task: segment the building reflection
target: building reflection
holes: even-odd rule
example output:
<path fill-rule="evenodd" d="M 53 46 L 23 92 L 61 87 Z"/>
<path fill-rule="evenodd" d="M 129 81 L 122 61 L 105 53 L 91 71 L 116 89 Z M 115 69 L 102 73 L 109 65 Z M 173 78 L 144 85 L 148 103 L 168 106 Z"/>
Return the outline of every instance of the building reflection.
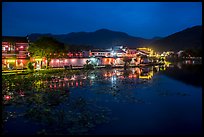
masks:
<path fill-rule="evenodd" d="M 160 65 L 160 67 L 156 66 L 157 67 L 153 67 L 137 68 L 131 68 L 131 69 L 126 71 L 124 70 L 120 70 L 108 71 L 104 72 L 103 76 L 104 76 L 105 79 L 111 79 L 111 81 L 113 81 L 117 79 L 151 79 L 153 77 L 154 73 L 158 72 L 159 71 L 165 70 L 165 67 L 161 67 Z"/>
<path fill-rule="evenodd" d="M 112 85 L 117 83 L 118 80 L 122 81 L 125 80 L 151 80 L 154 75 L 159 71 L 161 71 L 166 70 L 166 66 L 156 66 L 152 67 L 132 68 L 128 70 L 121 69 L 117 69 L 103 70 L 98 73 L 93 73 L 80 75 L 64 76 L 54 76 L 49 79 L 45 80 L 39 79 L 41 80 L 36 80 L 33 84 L 32 91 L 47 91 L 45 92 L 54 91 L 60 91 L 69 90 L 69 88 L 78 88 L 90 86 L 94 85 L 95 82 L 99 80 L 99 81 L 108 80 Z M 4 101 L 9 101 L 13 99 L 14 95 L 10 92 L 5 95 L 4 96 Z M 28 95 L 25 95 L 23 90 L 19 90 L 17 96 L 23 97 Z"/>

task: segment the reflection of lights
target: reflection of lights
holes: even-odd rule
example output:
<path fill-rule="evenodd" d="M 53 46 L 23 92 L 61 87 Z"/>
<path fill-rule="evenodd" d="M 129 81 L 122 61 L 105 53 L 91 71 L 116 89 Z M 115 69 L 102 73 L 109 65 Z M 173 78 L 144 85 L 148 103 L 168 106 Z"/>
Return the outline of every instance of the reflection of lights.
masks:
<path fill-rule="evenodd" d="M 149 72 L 147 76 L 141 76 L 140 74 L 139 78 L 142 79 L 151 79 L 153 75 L 153 71 Z"/>
<path fill-rule="evenodd" d="M 82 82 L 80 80 L 80 86 L 82 86 Z"/>
<path fill-rule="evenodd" d="M 124 76 L 119 77 L 122 79 L 124 79 Z"/>
<path fill-rule="evenodd" d="M 127 77 L 132 78 L 132 74 L 131 74 Z"/>
<path fill-rule="evenodd" d="M 116 75 L 119 76 L 120 74 L 120 72 L 117 72 Z"/>
<path fill-rule="evenodd" d="M 68 78 L 64 78 L 65 81 L 68 81 Z"/>
<path fill-rule="evenodd" d="M 78 87 L 78 80 L 76 83 L 76 87 Z"/>
<path fill-rule="evenodd" d="M 111 78 L 111 82 L 115 82 L 116 80 L 116 76 L 112 76 Z"/>
<path fill-rule="evenodd" d="M 11 96 L 7 95 L 6 95 L 3 97 L 7 100 L 10 100 L 11 98 Z"/>
<path fill-rule="evenodd" d="M 93 75 L 89 77 L 93 80 L 94 78 L 95 80 L 95 75 Z"/>
<path fill-rule="evenodd" d="M 132 76 L 135 78 L 138 76 L 135 74 Z"/>
<path fill-rule="evenodd" d="M 71 80 L 76 80 L 76 76 L 74 76 L 76 75 L 72 76 Z"/>
<path fill-rule="evenodd" d="M 19 94 L 21 95 L 19 96 L 24 96 L 24 92 L 20 90 Z"/>

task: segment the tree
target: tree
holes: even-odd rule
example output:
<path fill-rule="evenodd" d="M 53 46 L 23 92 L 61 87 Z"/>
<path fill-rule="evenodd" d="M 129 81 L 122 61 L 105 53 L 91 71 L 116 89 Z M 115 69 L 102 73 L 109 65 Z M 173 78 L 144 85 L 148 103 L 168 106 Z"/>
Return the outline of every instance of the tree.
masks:
<path fill-rule="evenodd" d="M 33 71 L 34 70 L 34 66 L 33 66 L 32 62 L 29 62 L 27 65 L 27 67 L 29 71 Z"/>
<path fill-rule="evenodd" d="M 123 57 L 124 65 L 124 69 L 126 70 L 130 63 L 132 59 L 133 58 L 127 57 Z"/>
<path fill-rule="evenodd" d="M 47 59 L 46 68 L 49 66 L 49 62 L 51 61 L 51 57 L 52 57 L 54 53 L 60 53 L 64 51 L 66 49 L 63 43 L 59 42 L 53 38 L 52 37 L 42 36 L 44 37 L 40 37 L 37 41 L 33 43 L 29 46 L 28 50 L 30 53 L 31 57 L 37 57 L 41 58 L 45 57 Z M 42 68 L 42 64 L 41 62 L 41 66 Z"/>
<path fill-rule="evenodd" d="M 90 64 L 88 63 L 91 62 L 90 60 L 86 60 L 86 65 Z"/>

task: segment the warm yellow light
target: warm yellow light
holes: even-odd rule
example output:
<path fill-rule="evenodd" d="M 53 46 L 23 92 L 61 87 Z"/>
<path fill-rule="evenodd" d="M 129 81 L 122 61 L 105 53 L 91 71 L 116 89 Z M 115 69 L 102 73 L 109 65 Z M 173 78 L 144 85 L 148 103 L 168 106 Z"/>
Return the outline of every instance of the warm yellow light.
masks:
<path fill-rule="evenodd" d="M 41 59 L 35 59 L 35 61 L 42 61 L 42 57 Z"/>
<path fill-rule="evenodd" d="M 7 62 L 11 63 L 17 61 L 13 59 L 10 60 L 7 60 Z"/>
<path fill-rule="evenodd" d="M 71 62 L 76 62 L 76 59 L 71 59 Z"/>
<path fill-rule="evenodd" d="M 150 73 L 146 76 L 139 76 L 140 79 L 148 79 L 152 78 L 153 74 L 153 71 L 149 72 Z"/>

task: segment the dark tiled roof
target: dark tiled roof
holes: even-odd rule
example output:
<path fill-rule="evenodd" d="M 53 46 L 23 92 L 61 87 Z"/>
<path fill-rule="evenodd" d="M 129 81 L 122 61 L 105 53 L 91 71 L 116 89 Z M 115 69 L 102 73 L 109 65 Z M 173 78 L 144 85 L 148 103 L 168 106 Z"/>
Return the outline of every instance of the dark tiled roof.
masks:
<path fill-rule="evenodd" d="M 115 50 L 115 52 L 120 53 L 127 53 L 121 49 L 117 49 L 119 50 Z"/>
<path fill-rule="evenodd" d="M 27 37 L 11 36 L 2 36 L 2 42 L 17 42 L 28 43 Z"/>
<path fill-rule="evenodd" d="M 109 50 L 101 49 L 95 49 L 91 50 L 91 52 L 111 52 Z"/>

